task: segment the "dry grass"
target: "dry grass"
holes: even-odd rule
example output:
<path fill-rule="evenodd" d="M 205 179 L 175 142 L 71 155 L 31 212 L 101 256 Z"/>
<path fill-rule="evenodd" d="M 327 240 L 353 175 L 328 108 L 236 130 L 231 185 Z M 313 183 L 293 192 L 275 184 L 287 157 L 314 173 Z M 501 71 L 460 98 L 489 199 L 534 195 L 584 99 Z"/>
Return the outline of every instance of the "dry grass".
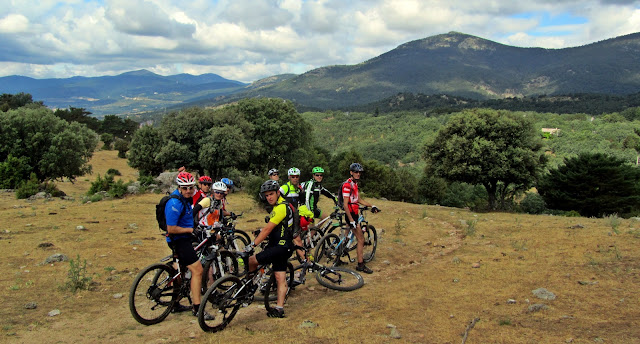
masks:
<path fill-rule="evenodd" d="M 292 294 L 287 303 L 287 319 L 268 319 L 258 304 L 242 310 L 225 331 L 217 334 L 203 333 L 189 314 L 170 315 L 163 323 L 148 327 L 138 324 L 130 315 L 127 303 L 128 290 L 137 271 L 169 253 L 155 222 L 153 209 L 160 196 L 151 194 L 89 204 L 58 200 L 29 202 L 15 199 L 14 193 L 1 193 L 0 198 L 0 249 L 3 254 L 0 282 L 4 303 L 0 311 L 1 341 L 13 343 L 142 342 L 146 343 L 203 342 L 209 343 L 270 342 L 346 343 L 359 342 L 377 343 L 394 342 L 388 324 L 394 324 L 402 337 L 399 342 L 422 343 L 460 343 L 466 327 L 473 318 L 480 318 L 474 328 L 469 330 L 467 343 L 640 343 L 640 331 L 637 327 L 640 289 L 639 264 L 640 222 L 621 220 L 613 226 L 610 219 L 571 218 L 498 213 L 476 214 L 465 210 L 374 200 L 383 212 L 368 218 L 381 231 L 378 254 L 370 265 L 376 273 L 365 276 L 366 285 L 357 291 L 344 293 L 327 290 L 311 279 Z M 56 252 L 87 260 L 89 272 L 96 284 L 91 291 L 70 292 L 59 288 L 66 282 L 69 263 L 41 264 L 47 257 Z M 136 178 L 136 173 L 112 151 L 99 151 L 93 159 L 94 175 L 80 178 L 76 184 L 62 183 L 60 188 L 79 199 L 96 175 L 110 168 L 117 168 L 126 180 Z M 263 215 L 243 193 L 229 195 L 232 210 L 248 214 L 240 222 L 239 228 L 253 229 L 261 225 Z M 537 300 L 531 290 L 543 287 L 557 294 L 556 301 Z M 529 313 L 528 306 L 542 302 L 549 308 Z M 298 327 L 305 319 L 320 325 L 312 330 Z M 38 309 L 26 310 L 24 304 L 37 301 Z M 46 314 L 57 308 L 62 314 L 51 318 Z M 52 248 L 38 248 L 42 243 L 52 243 Z M 86 226 L 86 231 L 76 230 L 77 225 Z"/>

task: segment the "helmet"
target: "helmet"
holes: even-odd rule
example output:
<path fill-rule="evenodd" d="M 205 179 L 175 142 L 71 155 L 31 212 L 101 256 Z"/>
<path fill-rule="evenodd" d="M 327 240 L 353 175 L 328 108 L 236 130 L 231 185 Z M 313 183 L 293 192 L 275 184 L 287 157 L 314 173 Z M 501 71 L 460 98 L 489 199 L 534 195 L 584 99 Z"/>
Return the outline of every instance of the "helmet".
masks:
<path fill-rule="evenodd" d="M 192 186 L 196 184 L 195 179 L 193 175 L 191 173 L 182 171 L 184 172 L 179 172 L 176 178 L 176 183 L 180 186 Z"/>
<path fill-rule="evenodd" d="M 278 182 L 274 180 L 268 180 L 263 183 L 260 188 L 260 192 L 261 194 L 266 192 L 269 191 L 276 191 L 280 189 L 280 186 Z"/>
<path fill-rule="evenodd" d="M 213 183 L 212 179 L 208 176 L 201 176 L 198 181 L 200 182 L 198 183 L 205 183 L 211 184 Z"/>
<path fill-rule="evenodd" d="M 226 192 L 227 190 L 227 185 L 224 183 L 220 181 L 213 183 L 212 189 L 213 191 L 217 191 Z"/>
<path fill-rule="evenodd" d="M 233 186 L 233 181 L 228 178 L 222 178 L 221 181 L 223 183 L 227 186 L 229 187 Z"/>
<path fill-rule="evenodd" d="M 361 164 L 357 163 L 352 163 L 349 168 L 350 171 L 357 172 L 363 172 L 364 170 Z"/>
<path fill-rule="evenodd" d="M 272 168 L 274 169 L 270 169 L 268 172 L 268 175 L 271 176 L 276 173 L 279 173 L 278 169 Z"/>
<path fill-rule="evenodd" d="M 295 175 L 299 176 L 300 174 L 300 170 L 297 168 L 293 167 L 288 170 L 288 174 L 289 176 L 291 175 Z"/>
<path fill-rule="evenodd" d="M 312 173 L 324 173 L 324 169 L 321 167 L 317 166 L 312 169 Z"/>

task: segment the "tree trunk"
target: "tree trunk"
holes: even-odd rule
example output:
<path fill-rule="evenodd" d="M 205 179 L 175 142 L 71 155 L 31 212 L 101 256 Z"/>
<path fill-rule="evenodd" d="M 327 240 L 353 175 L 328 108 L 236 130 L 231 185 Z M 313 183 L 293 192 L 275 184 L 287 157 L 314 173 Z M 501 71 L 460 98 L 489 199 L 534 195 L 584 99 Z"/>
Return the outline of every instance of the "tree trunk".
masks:
<path fill-rule="evenodd" d="M 484 184 L 483 184 L 487 192 L 488 196 L 488 202 L 489 210 L 491 210 L 492 211 L 496 209 L 496 184 L 494 183 L 486 183 Z"/>

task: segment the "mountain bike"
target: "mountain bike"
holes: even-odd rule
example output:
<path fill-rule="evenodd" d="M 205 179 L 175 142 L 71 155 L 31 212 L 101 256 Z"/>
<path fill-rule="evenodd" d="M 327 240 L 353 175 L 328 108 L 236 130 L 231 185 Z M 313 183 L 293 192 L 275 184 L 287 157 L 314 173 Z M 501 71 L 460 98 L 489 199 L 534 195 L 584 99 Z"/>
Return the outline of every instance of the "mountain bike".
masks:
<path fill-rule="evenodd" d="M 334 218 L 338 220 L 332 224 L 325 235 L 316 246 L 315 257 L 316 261 L 321 263 L 330 264 L 334 266 L 341 264 L 341 258 L 346 257 L 350 262 L 354 262 L 356 258 L 351 258 L 350 252 L 357 249 L 357 240 L 353 232 L 344 222 L 343 212 Z M 366 207 L 359 207 L 359 216 L 357 222 L 359 223 L 364 236 L 364 243 L 363 260 L 366 264 L 374 259 L 377 247 L 377 232 L 374 226 L 369 224 L 366 218 L 366 212 L 371 208 Z M 341 233 L 337 234 L 335 232 L 338 227 Z"/>
<path fill-rule="evenodd" d="M 129 294 L 129 306 L 131 313 L 135 320 L 144 325 L 152 325 L 160 322 L 166 318 L 173 308 L 181 299 L 186 297 L 191 305 L 190 288 L 191 273 L 185 266 L 181 265 L 174 250 L 170 256 L 163 258 L 160 263 L 156 263 L 149 266 L 142 270 L 135 278 Z M 176 270 L 173 266 L 177 266 Z"/>
<path fill-rule="evenodd" d="M 263 294 L 268 290 L 263 288 L 269 267 L 261 264 L 256 270 L 248 273 L 241 278 L 233 275 L 227 275 L 215 281 L 204 294 L 198 313 L 198 322 L 203 331 L 210 332 L 217 332 L 223 330 L 230 322 L 234 318 L 240 307 L 248 307 L 254 300 L 254 294 L 261 289 Z M 250 253 L 244 252 L 235 252 L 244 262 L 247 267 Z M 205 317 L 205 314 L 213 315 L 213 319 L 208 321 Z M 267 281 L 275 280 L 275 275 L 272 274 Z M 263 296 L 263 299 L 271 299 L 267 296 Z M 291 273 L 293 272 L 292 267 L 290 267 Z M 290 281 L 292 277 L 288 277 Z"/>

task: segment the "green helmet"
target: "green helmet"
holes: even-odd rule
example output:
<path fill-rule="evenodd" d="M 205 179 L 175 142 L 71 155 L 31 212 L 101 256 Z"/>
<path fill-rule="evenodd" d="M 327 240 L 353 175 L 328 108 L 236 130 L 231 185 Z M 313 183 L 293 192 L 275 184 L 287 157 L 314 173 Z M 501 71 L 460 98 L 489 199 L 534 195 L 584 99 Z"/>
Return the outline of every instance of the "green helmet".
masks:
<path fill-rule="evenodd" d="M 312 169 L 312 173 L 324 173 L 324 169 L 321 167 L 317 166 Z"/>

